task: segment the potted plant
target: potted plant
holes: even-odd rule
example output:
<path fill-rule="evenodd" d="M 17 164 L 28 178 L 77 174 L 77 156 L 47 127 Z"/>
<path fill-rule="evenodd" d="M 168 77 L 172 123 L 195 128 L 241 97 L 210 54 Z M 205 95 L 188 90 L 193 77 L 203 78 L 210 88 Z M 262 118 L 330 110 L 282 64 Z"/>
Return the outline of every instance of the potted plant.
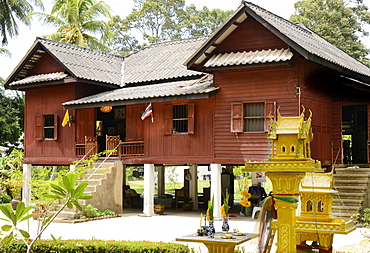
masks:
<path fill-rule="evenodd" d="M 186 211 L 191 211 L 193 209 L 193 205 L 192 198 L 185 198 L 184 203 L 182 206 L 183 210 Z"/>
<path fill-rule="evenodd" d="M 21 201 L 21 194 L 23 179 L 23 175 L 21 171 L 19 170 L 13 170 L 13 171 L 9 173 L 9 177 L 6 181 L 6 185 L 10 192 L 12 196 L 12 200 L 11 205 L 14 211 L 19 201 Z"/>
<path fill-rule="evenodd" d="M 159 205 L 155 205 L 154 208 L 154 213 L 156 214 L 160 214 L 161 216 L 164 212 L 165 206 L 161 204 L 157 204 Z"/>
<path fill-rule="evenodd" d="M 33 208 L 35 209 L 32 211 L 33 219 L 35 220 L 39 220 L 37 219 L 43 217 L 44 213 L 45 215 L 46 209 L 45 205 L 41 204 L 36 204 Z"/>

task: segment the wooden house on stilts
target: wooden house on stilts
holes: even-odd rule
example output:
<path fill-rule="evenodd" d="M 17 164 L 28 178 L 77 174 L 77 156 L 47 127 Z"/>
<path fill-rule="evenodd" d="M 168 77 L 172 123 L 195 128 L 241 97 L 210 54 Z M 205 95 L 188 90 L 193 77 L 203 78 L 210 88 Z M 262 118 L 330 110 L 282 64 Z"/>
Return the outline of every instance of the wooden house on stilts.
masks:
<path fill-rule="evenodd" d="M 50 40 L 38 38 L 13 72 L 4 82 L 5 88 L 25 91 L 25 170 L 30 170 L 32 165 L 67 165 L 91 151 L 96 152 L 118 146 L 117 151 L 114 155 L 117 171 L 110 184 L 111 188 L 101 189 L 117 209 L 122 208 L 122 179 L 118 180 L 127 165 L 143 165 L 145 176 L 144 212 L 148 216 L 153 213 L 154 179 L 154 166 L 158 167 L 161 182 L 166 165 L 189 165 L 190 174 L 196 175 L 197 165 L 210 165 L 212 183 L 210 195 L 215 197 L 215 207 L 221 206 L 221 183 L 222 165 L 231 174 L 233 165 L 243 165 L 246 160 L 264 160 L 272 150 L 266 135 L 279 106 L 282 116 L 298 116 L 303 105 L 306 109 L 307 118 L 312 110 L 312 126 L 314 138 L 311 144 L 312 158 L 320 160 L 323 166 L 330 167 L 335 163 L 367 164 L 369 160 L 369 141 L 370 69 L 302 25 L 292 23 L 252 3 L 244 2 L 211 36 L 164 42 L 151 45 L 127 57 L 123 57 Z M 197 208 L 197 181 L 194 175 L 188 186 L 188 195 L 194 199 Z M 152 115 L 142 121 L 141 116 L 150 103 L 152 108 Z M 64 127 L 60 126 L 67 109 L 69 113 L 69 123 Z M 163 194 L 163 186 L 158 189 Z"/>

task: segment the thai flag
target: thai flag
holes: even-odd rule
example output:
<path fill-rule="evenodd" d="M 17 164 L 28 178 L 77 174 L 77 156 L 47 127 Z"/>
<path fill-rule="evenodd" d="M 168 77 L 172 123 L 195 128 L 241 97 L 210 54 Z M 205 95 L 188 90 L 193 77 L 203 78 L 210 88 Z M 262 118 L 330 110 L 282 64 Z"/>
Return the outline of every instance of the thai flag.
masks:
<path fill-rule="evenodd" d="M 151 103 L 150 103 L 142 114 L 141 117 L 142 121 L 143 120 L 149 116 L 153 114 L 152 107 Z"/>

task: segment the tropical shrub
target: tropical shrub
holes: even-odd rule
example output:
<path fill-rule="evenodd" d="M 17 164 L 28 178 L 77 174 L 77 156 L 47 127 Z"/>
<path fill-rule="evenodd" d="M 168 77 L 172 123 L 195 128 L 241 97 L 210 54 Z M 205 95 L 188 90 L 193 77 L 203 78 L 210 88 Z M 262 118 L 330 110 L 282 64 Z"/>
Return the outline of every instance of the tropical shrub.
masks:
<path fill-rule="evenodd" d="M 176 243 L 153 242 L 147 241 L 130 241 L 98 240 L 38 240 L 33 246 L 33 252 L 44 253 L 58 252 L 59 253 L 82 252 L 86 253 L 99 252 L 120 253 L 124 252 L 137 253 L 151 252 L 152 253 L 187 253 L 192 251 L 185 245 Z M 13 241 L 0 247 L 0 253 L 18 252 L 19 253 L 26 252 L 27 248 L 25 244 L 21 241 Z"/>

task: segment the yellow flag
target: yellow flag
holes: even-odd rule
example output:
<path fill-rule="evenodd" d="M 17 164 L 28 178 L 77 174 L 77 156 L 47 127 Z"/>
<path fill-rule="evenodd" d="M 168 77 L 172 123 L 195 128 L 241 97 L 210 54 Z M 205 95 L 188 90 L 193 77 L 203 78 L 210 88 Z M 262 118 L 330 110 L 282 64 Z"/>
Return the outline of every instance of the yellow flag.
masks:
<path fill-rule="evenodd" d="M 66 124 L 67 126 L 67 124 L 69 121 L 69 114 L 68 110 L 67 110 L 63 119 L 62 124 L 63 128 Z"/>

